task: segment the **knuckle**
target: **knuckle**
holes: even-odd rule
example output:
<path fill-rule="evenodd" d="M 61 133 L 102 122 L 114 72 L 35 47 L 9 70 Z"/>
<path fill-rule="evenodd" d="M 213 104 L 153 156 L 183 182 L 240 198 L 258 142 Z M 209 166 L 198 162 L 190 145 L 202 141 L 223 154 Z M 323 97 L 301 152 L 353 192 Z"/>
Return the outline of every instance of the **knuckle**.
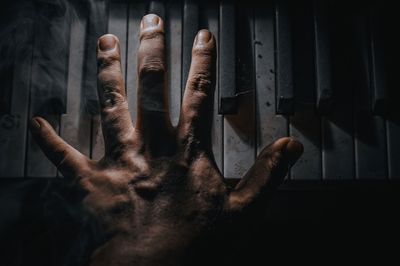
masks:
<path fill-rule="evenodd" d="M 208 91 L 211 87 L 212 83 L 212 79 L 211 74 L 209 71 L 205 71 L 201 72 L 194 73 L 190 80 L 190 84 L 192 89 L 195 91 Z"/>
<path fill-rule="evenodd" d="M 268 158 L 267 163 L 267 167 L 270 169 L 274 169 L 278 168 L 279 165 L 281 161 L 282 157 L 282 152 L 275 152 Z"/>
<path fill-rule="evenodd" d="M 261 153 L 257 160 L 257 164 L 261 167 L 269 171 L 273 171 L 279 168 L 280 165 L 284 155 L 282 151 L 273 151 L 270 149 L 266 149 Z"/>
<path fill-rule="evenodd" d="M 113 91 L 108 91 L 102 94 L 102 109 L 104 109 L 104 112 L 107 112 L 107 110 L 112 108 L 116 106 L 123 106 L 127 105 L 126 101 L 124 95 L 123 97 L 120 93 Z"/>
<path fill-rule="evenodd" d="M 99 82 L 98 81 L 99 95 L 103 101 L 104 100 L 108 97 L 106 96 L 111 96 L 112 98 L 112 95 L 108 95 L 112 92 L 116 92 L 120 94 L 123 94 L 124 90 L 124 84 L 121 71 L 119 67 L 114 67 L 112 68 L 104 69 L 100 71 L 99 72 L 97 77 Z"/>
<path fill-rule="evenodd" d="M 67 162 L 69 158 L 69 155 L 66 149 L 64 148 L 57 150 L 56 155 L 57 153 L 58 158 L 56 158 L 57 163 L 58 162 L 56 166 L 59 170 L 65 167 Z"/>
<path fill-rule="evenodd" d="M 195 46 L 192 50 L 192 56 L 197 57 L 209 58 L 214 57 L 215 53 L 215 49 L 213 45 L 209 45 L 205 46 Z"/>
<path fill-rule="evenodd" d="M 118 91 L 123 88 L 122 87 L 122 83 L 120 73 L 119 71 L 103 71 L 98 74 L 98 79 L 100 82 L 100 88 L 104 91 Z"/>
<path fill-rule="evenodd" d="M 165 72 L 165 65 L 160 58 L 147 58 L 140 67 L 139 73 L 139 77 L 142 78 L 151 77 L 149 78 L 158 77 L 163 77 Z"/>
<path fill-rule="evenodd" d="M 118 65 L 121 59 L 119 53 L 113 52 L 111 53 L 102 53 L 98 54 L 97 62 L 98 64 L 98 68 L 101 69 L 107 68 L 119 66 Z"/>
<path fill-rule="evenodd" d="M 239 194 L 234 191 L 229 194 L 229 195 L 226 199 L 226 203 L 225 210 L 233 214 L 234 213 L 238 213 L 246 208 L 251 201 L 252 203 L 253 198 L 253 194 L 252 191 L 247 192 Z"/>
<path fill-rule="evenodd" d="M 57 155 L 56 163 L 55 165 L 60 172 L 67 176 L 75 175 L 84 170 L 87 170 L 88 166 L 86 164 L 87 162 L 85 157 L 81 156 L 78 155 L 73 152 L 66 146 L 60 148 L 56 151 Z"/>

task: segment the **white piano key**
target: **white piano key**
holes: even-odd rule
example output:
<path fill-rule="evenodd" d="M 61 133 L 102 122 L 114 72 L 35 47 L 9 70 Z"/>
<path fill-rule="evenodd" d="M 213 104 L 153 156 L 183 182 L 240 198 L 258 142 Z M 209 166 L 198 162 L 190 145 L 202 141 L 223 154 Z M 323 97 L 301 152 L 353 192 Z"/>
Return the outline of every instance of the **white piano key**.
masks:
<path fill-rule="evenodd" d="M 296 112 L 294 116 L 290 118 L 290 135 L 294 137 L 302 143 L 304 147 L 304 153 L 292 168 L 290 178 L 293 180 L 320 180 L 322 176 L 321 169 L 322 166 L 320 144 L 321 140 L 320 129 L 320 119 L 316 116 L 315 111 L 312 105 L 303 105 L 298 108 L 296 104 Z"/>
<path fill-rule="evenodd" d="M 218 110 L 219 114 L 236 114 L 238 110 L 238 105 L 237 86 L 235 76 L 236 78 L 236 59 L 234 55 L 236 54 L 236 44 L 235 40 L 236 30 L 236 21 L 235 16 L 236 10 L 234 1 L 221 1 L 220 6 L 220 41 L 219 47 L 221 48 L 219 52 L 220 74 L 219 82 L 220 88 L 218 95 L 219 101 Z"/>
<path fill-rule="evenodd" d="M 342 105 L 341 108 L 333 108 L 331 114 L 321 119 L 322 135 L 321 152 L 322 150 L 322 178 L 325 180 L 333 180 L 354 179 L 354 143 L 351 129 L 352 125 L 352 118 L 344 112 L 349 106 Z"/>
<path fill-rule="evenodd" d="M 120 42 L 121 60 L 121 66 L 123 77 L 125 77 L 126 69 L 126 45 L 128 24 L 128 4 L 123 2 L 110 2 L 108 6 L 109 9 L 108 14 L 108 32 L 117 36 Z M 98 115 L 93 116 L 92 131 L 92 158 L 96 160 L 101 159 L 104 154 L 104 141 L 102 132 L 101 121 L 101 117 Z"/>
<path fill-rule="evenodd" d="M 27 129 L 27 123 L 29 108 L 29 96 L 32 61 L 32 56 L 34 43 L 33 24 L 33 15 L 32 10 L 27 9 L 24 15 L 27 19 L 16 26 L 16 37 L 19 41 L 15 45 L 14 75 L 12 81 L 13 92 L 11 106 L 11 114 L 0 115 L 0 154 L 2 154 L 0 161 L 0 177 L 24 177 L 25 167 L 25 160 Z"/>
<path fill-rule="evenodd" d="M 181 105 L 182 92 L 181 87 L 182 82 L 181 78 L 182 72 L 182 27 L 183 29 L 182 20 L 182 12 L 181 3 L 174 1 L 170 1 L 167 7 L 167 15 L 165 24 L 167 64 L 168 69 L 167 76 L 168 80 L 169 110 L 172 123 L 175 127 L 178 123 Z"/>
<path fill-rule="evenodd" d="M 276 115 L 275 108 L 275 72 L 274 25 L 274 6 L 270 3 L 256 5 L 255 12 L 255 64 L 256 86 L 256 105 L 257 143 L 257 153 L 259 153 L 263 148 L 279 138 L 287 136 L 288 132 L 288 121 L 284 116 Z"/>
<path fill-rule="evenodd" d="M 315 74 L 314 58 L 314 42 L 312 10 L 312 3 L 302 1 L 293 3 L 293 23 L 292 27 L 293 33 L 293 64 L 295 100 L 296 102 L 295 113 L 290 119 L 290 134 L 304 144 L 304 153 L 291 170 L 290 178 L 294 180 L 320 180 L 322 164 L 321 159 L 321 132 L 320 119 L 315 110 Z"/>
<path fill-rule="evenodd" d="M 29 113 L 30 117 L 38 115 L 44 117 L 52 126 L 57 133 L 59 133 L 60 125 L 60 116 L 61 110 L 57 110 L 65 100 L 65 95 L 67 84 L 68 60 L 70 28 L 70 19 L 67 10 L 63 3 L 50 3 L 38 2 L 36 8 L 35 27 L 34 31 L 35 37 L 35 41 L 32 66 Z M 30 177 L 55 177 L 57 174 L 56 168 L 47 158 L 35 142 L 30 134 L 28 134 L 27 149 L 27 162 L 26 175 Z"/>
<path fill-rule="evenodd" d="M 182 98 L 183 94 L 185 88 L 191 62 L 191 55 L 194 39 L 199 29 L 199 6 L 197 0 L 185 0 L 183 8 L 183 18 L 182 55 Z"/>
<path fill-rule="evenodd" d="M 120 42 L 121 59 L 121 63 L 123 76 L 125 79 L 126 73 L 126 69 L 127 49 L 126 44 L 127 46 L 127 34 L 128 12 L 128 4 L 124 2 L 111 2 L 109 5 L 109 14 L 108 29 L 108 33 L 113 34 L 117 36 Z"/>
<path fill-rule="evenodd" d="M 36 15 L 35 20 L 35 36 L 36 44 L 34 58 L 32 89 L 30 94 L 31 102 L 31 108 L 34 113 L 57 115 L 65 113 L 66 107 L 67 79 L 69 49 L 68 49 L 70 30 L 70 13 L 66 3 L 60 2 L 36 1 L 35 4 Z"/>
<path fill-rule="evenodd" d="M 57 172 L 56 167 L 52 164 L 39 147 L 33 139 L 30 133 L 28 135 L 27 147 L 26 166 L 26 177 L 57 177 Z M 60 115 L 45 115 L 41 117 L 46 119 L 51 125 L 58 134 L 60 127 Z"/>
<path fill-rule="evenodd" d="M 385 65 L 385 55 L 384 36 L 384 28 L 381 22 L 381 18 L 379 12 L 379 7 L 375 6 L 371 6 L 370 11 L 368 24 L 369 24 L 368 30 L 369 30 L 370 47 L 371 79 L 372 93 L 371 97 L 372 111 L 375 115 L 384 115 L 386 112 L 387 101 L 387 97 L 386 93 L 387 87 L 386 81 L 387 81 Z"/>
<path fill-rule="evenodd" d="M 240 77 L 232 77 L 232 79 L 237 78 L 237 92 L 242 94 L 239 100 L 239 106 L 238 113 L 234 115 L 224 115 L 224 176 L 227 178 L 241 178 L 254 163 L 255 155 L 255 137 L 256 133 L 255 114 L 255 88 L 253 71 L 254 63 L 254 24 L 253 9 L 244 5 L 236 6 L 236 20 L 241 22 L 236 25 L 237 31 L 236 36 L 237 40 L 233 40 L 239 45 L 238 41 L 239 39 L 241 44 L 245 46 L 237 46 L 236 52 L 237 64 L 237 69 L 241 70 L 237 72 Z"/>
<path fill-rule="evenodd" d="M 83 91 L 84 90 L 82 81 L 83 73 L 85 46 L 85 38 L 87 22 L 86 18 L 77 17 L 72 21 L 71 30 L 71 35 L 69 47 L 70 51 L 69 56 L 68 85 L 67 100 L 67 113 L 61 116 L 61 120 L 60 135 L 65 141 L 85 155 L 90 156 L 90 152 L 91 116 L 85 112 L 82 99 Z"/>
<path fill-rule="evenodd" d="M 385 137 L 386 133 L 386 129 L 384 121 L 381 117 L 365 116 L 366 112 L 360 111 L 356 111 L 355 140 L 356 173 L 356 179 L 387 179 L 386 146 L 386 142 Z"/>
<path fill-rule="evenodd" d="M 276 85 L 276 111 L 278 114 L 289 115 L 294 112 L 294 102 L 293 81 L 292 56 L 292 38 L 291 5 L 289 0 L 283 0 L 277 2 L 275 6 L 276 48 L 276 74 L 277 78 Z"/>
<path fill-rule="evenodd" d="M 218 114 L 218 101 L 219 81 L 218 83 L 219 75 L 219 69 L 220 68 L 216 67 L 216 85 L 214 95 L 214 109 L 213 113 L 212 136 L 212 145 L 214 157 L 218 167 L 222 173 L 223 171 L 223 116 Z M 212 1 L 208 1 L 203 11 L 202 25 L 208 29 L 214 36 L 217 42 L 217 48 L 218 46 L 220 33 L 219 28 L 218 18 L 219 12 L 219 8 L 218 4 Z M 217 67 L 220 61 L 217 58 Z"/>
<path fill-rule="evenodd" d="M 386 120 L 387 146 L 388 170 L 388 175 L 389 179 L 393 179 L 400 180 L 400 174 L 400 113 L 399 103 L 400 97 L 400 91 L 398 87 L 398 58 L 400 57 L 399 42 L 397 35 L 392 32 L 396 32 L 398 27 L 397 22 L 397 14 L 396 3 L 390 4 L 386 2 L 376 2 L 380 7 L 383 33 L 385 54 L 385 84 L 387 92 L 388 111 L 385 116 Z"/>
<path fill-rule="evenodd" d="M 97 0 L 95 1 L 88 1 L 86 2 L 88 9 L 88 16 L 86 40 L 86 44 L 84 73 L 85 91 L 84 89 L 85 109 L 89 114 L 98 115 L 99 113 L 99 104 L 97 92 L 97 82 L 96 53 L 96 46 L 98 38 L 107 33 L 108 17 L 108 0 Z"/>
<path fill-rule="evenodd" d="M 348 43 L 348 26 L 343 22 L 342 5 L 337 6 L 329 6 L 329 11 L 331 15 L 331 21 L 332 25 L 330 35 L 331 44 L 330 46 L 332 55 L 330 64 L 332 73 L 331 77 L 334 82 L 331 84 L 334 91 L 334 96 L 333 100 L 335 103 L 328 114 L 321 118 L 321 125 L 322 129 L 321 134 L 322 170 L 322 178 L 325 180 L 331 180 L 354 179 L 355 171 L 353 129 L 352 105 L 353 101 L 353 88 L 351 80 L 351 69 L 348 63 L 349 54 Z"/>
<path fill-rule="evenodd" d="M 398 116 L 396 119 L 391 120 L 387 120 L 386 125 L 387 136 L 388 170 L 388 175 L 390 179 L 400 179 L 400 138 L 399 139 L 400 133 L 400 120 Z"/>
<path fill-rule="evenodd" d="M 354 77 L 355 96 L 354 100 L 355 142 L 356 179 L 387 179 L 386 143 L 386 130 L 385 121 L 382 117 L 374 116 L 371 111 L 369 99 L 370 83 L 370 73 L 371 69 L 368 51 L 368 39 L 366 29 L 366 21 L 365 13 L 352 18 L 353 22 L 352 28 L 355 39 L 356 48 L 353 51 L 355 63 L 353 69 L 355 70 Z"/>
<path fill-rule="evenodd" d="M 127 70 L 126 87 L 129 109 L 130 109 L 131 117 L 135 125 L 137 107 L 137 53 L 139 46 L 139 39 L 140 23 L 142 18 L 145 14 L 146 8 L 144 3 L 138 2 L 130 2 L 129 5 L 128 32 L 127 60 Z"/>
<path fill-rule="evenodd" d="M 329 3 L 316 0 L 314 0 L 314 10 L 313 10 L 315 42 L 315 75 L 316 91 L 317 93 L 316 98 L 317 106 L 319 113 L 323 115 L 328 113 L 332 107 L 333 99 L 333 92 L 331 74 L 331 64 L 332 60 L 331 55 L 331 38 L 330 36 L 331 32 L 330 27 L 331 24 Z"/>

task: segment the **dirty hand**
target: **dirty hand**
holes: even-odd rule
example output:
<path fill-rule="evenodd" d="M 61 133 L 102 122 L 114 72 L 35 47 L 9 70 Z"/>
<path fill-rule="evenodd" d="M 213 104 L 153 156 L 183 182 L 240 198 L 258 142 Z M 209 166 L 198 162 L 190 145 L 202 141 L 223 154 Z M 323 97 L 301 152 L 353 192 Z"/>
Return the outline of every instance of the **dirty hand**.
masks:
<path fill-rule="evenodd" d="M 192 52 L 192 60 L 178 125 L 173 127 L 170 121 L 166 99 L 166 65 L 163 21 L 157 15 L 146 15 L 141 22 L 140 43 L 138 54 L 138 104 L 136 125 L 133 126 L 128 108 L 121 70 L 119 40 L 113 35 L 104 35 L 99 39 L 97 48 L 98 70 L 98 90 L 101 107 L 102 130 L 105 144 L 105 156 L 99 161 L 91 160 L 63 141 L 44 119 L 37 117 L 31 120 L 31 132 L 47 156 L 58 168 L 61 173 L 75 185 L 75 189 L 83 191 L 80 203 L 85 212 L 97 221 L 106 239 L 92 252 L 90 265 L 180 265 L 183 255 L 196 239 L 223 219 L 232 219 L 268 194 L 281 183 L 289 168 L 300 156 L 303 148 L 300 143 L 290 138 L 281 138 L 265 148 L 259 155 L 255 163 L 235 188 L 227 186 L 213 158 L 211 140 L 211 124 L 213 113 L 213 98 L 215 83 L 216 53 L 216 42 L 210 31 L 202 30 L 196 36 Z"/>

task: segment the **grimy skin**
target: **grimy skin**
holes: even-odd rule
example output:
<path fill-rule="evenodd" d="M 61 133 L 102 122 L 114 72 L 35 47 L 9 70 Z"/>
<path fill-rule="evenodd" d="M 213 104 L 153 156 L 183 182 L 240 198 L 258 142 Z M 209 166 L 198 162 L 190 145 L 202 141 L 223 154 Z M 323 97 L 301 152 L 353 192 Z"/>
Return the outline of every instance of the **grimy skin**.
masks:
<path fill-rule="evenodd" d="M 281 138 L 263 149 L 255 163 L 234 189 L 224 183 L 224 179 L 214 160 L 211 147 L 211 124 L 213 112 L 213 99 L 215 84 L 216 42 L 212 34 L 206 30 L 199 31 L 194 42 L 191 67 L 186 87 L 178 125 L 173 127 L 170 121 L 166 98 L 166 70 L 163 22 L 157 15 L 145 15 L 141 23 L 140 44 L 138 55 L 138 104 L 136 125 L 133 126 L 127 104 L 123 79 L 121 73 L 119 40 L 110 33 L 99 38 L 97 49 L 98 67 L 98 92 L 100 97 L 102 126 L 105 144 L 105 156 L 99 161 L 91 160 L 63 141 L 43 118 L 33 117 L 30 127 L 32 134 L 49 159 L 56 165 L 61 173 L 74 184 L 75 189 L 83 192 L 79 205 L 97 223 L 105 239 L 91 253 L 89 264 L 94 266 L 111 265 L 182 265 L 185 254 L 203 234 L 207 233 L 214 225 L 233 221 L 257 202 L 264 204 L 265 197 L 281 183 L 289 168 L 302 155 L 303 147 L 299 142 L 290 138 Z"/>

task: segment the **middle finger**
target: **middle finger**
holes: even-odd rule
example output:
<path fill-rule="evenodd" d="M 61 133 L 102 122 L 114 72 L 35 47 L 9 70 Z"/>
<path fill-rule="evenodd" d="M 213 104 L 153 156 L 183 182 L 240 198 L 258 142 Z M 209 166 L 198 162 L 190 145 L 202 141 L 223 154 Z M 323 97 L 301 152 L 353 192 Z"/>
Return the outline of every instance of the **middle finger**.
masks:
<path fill-rule="evenodd" d="M 168 108 L 166 84 L 166 68 L 165 51 L 164 28 L 163 22 L 161 18 L 153 14 L 149 14 L 142 18 L 140 33 L 140 45 L 138 53 L 138 78 L 139 82 L 138 87 L 138 105 L 136 127 L 140 133 L 145 144 L 150 144 L 154 147 L 160 146 L 160 141 L 165 141 L 165 136 L 168 135 L 172 127 L 170 121 Z"/>

